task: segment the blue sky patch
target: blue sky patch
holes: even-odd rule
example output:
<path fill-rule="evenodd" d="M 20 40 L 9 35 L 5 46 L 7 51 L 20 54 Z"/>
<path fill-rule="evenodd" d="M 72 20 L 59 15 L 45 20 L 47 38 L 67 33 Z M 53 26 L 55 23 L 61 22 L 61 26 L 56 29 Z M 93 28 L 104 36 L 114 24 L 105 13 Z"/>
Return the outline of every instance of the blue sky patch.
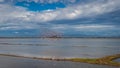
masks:
<path fill-rule="evenodd" d="M 19 6 L 26 7 L 27 8 L 31 11 L 39 11 L 50 10 L 54 10 L 58 8 L 65 8 L 65 5 L 64 4 L 59 2 L 55 3 L 48 4 L 50 3 L 44 4 L 32 2 L 29 3 L 24 1 L 22 2 L 18 2 L 14 5 Z"/>

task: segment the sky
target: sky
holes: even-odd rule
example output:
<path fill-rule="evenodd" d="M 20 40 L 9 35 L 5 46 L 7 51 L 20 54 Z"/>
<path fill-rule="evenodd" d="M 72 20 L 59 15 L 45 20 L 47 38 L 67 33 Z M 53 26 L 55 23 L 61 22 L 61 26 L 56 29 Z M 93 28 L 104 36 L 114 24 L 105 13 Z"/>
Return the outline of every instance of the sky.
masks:
<path fill-rule="evenodd" d="M 120 37 L 120 0 L 0 0 L 0 37 L 39 37 L 43 36 L 52 35 L 56 34 L 65 37 Z"/>

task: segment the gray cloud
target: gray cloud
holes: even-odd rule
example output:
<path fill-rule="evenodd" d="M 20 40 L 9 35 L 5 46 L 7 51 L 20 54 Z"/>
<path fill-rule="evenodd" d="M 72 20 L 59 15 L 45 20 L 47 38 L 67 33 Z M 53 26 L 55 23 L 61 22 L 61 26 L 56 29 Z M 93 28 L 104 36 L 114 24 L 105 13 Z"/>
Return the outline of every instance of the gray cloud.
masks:
<path fill-rule="evenodd" d="M 98 15 L 107 13 L 115 11 L 119 9 L 120 9 L 120 0 L 107 0 L 107 2 L 96 2 L 98 1 L 94 2 L 85 4 L 76 5 L 72 6 L 69 6 L 65 8 L 53 10 L 47 10 L 40 12 L 28 11 L 27 8 L 16 6 L 11 5 L 7 4 L 0 4 L 0 25 L 3 26 L 9 26 L 4 28 L 3 27 L 0 29 L 12 29 L 17 28 L 15 29 L 20 28 L 18 29 L 25 27 L 30 27 L 25 29 L 31 29 L 32 27 L 36 28 L 40 27 L 36 24 L 39 23 L 43 23 L 56 20 L 61 20 L 66 19 L 68 20 L 80 18 L 91 17 L 96 16 Z M 48 0 L 50 1 L 57 1 L 59 0 Z M 35 1 L 37 2 L 39 0 L 33 0 Z M 32 1 L 32 0 L 28 0 L 28 1 Z M 42 1 L 44 0 L 40 0 Z M 45 0 L 47 1 L 49 1 L 47 0 Z"/>

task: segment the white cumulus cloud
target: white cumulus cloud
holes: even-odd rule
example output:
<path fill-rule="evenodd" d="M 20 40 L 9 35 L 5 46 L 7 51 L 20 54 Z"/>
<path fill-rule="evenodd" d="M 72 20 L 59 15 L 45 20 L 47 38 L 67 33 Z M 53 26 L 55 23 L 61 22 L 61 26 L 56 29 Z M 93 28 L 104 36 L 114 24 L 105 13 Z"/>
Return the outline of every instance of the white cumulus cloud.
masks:
<path fill-rule="evenodd" d="M 0 0 L 0 2 L 4 2 L 4 0 Z"/>
<path fill-rule="evenodd" d="M 58 2 L 65 3 L 74 3 L 78 0 L 15 0 L 19 2 L 20 2 L 24 1 L 29 2 L 42 3 L 54 3 Z"/>
<path fill-rule="evenodd" d="M 67 20 L 71 19 L 82 18 L 86 17 L 90 17 L 98 15 L 103 14 L 114 11 L 120 9 L 120 0 L 107 0 L 106 2 L 102 1 L 104 2 L 95 2 L 84 4 L 77 5 L 71 6 L 69 6 L 65 8 L 59 9 L 49 11 L 45 10 L 47 11 L 38 12 L 32 11 L 28 11 L 27 8 L 21 7 L 5 4 L 0 4 L 0 25 L 9 25 L 9 28 L 7 27 L 8 30 L 10 27 L 10 25 L 12 29 L 13 27 L 13 25 L 22 26 L 21 28 L 27 26 L 32 27 L 30 26 L 34 26 L 32 25 L 36 26 L 36 23 L 40 23 L 52 21 L 58 20 L 69 19 Z M 51 1 L 59 1 L 57 0 L 48 0 Z M 38 2 L 36 1 L 41 1 L 39 0 L 33 0 L 35 1 Z M 31 1 L 32 1 L 32 0 L 28 0 Z M 44 0 L 41 0 L 42 1 Z"/>

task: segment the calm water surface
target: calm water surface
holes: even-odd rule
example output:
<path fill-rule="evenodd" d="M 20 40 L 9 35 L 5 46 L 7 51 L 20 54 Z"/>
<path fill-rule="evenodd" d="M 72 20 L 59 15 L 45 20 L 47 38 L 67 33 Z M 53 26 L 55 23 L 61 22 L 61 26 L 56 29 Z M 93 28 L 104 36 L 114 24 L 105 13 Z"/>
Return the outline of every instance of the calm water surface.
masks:
<path fill-rule="evenodd" d="M 120 58 L 115 60 L 116 62 L 120 62 Z"/>
<path fill-rule="evenodd" d="M 49 39 L 33 38 L 25 38 L 21 39 L 23 38 L 9 39 L 2 39 L 4 38 L 0 39 L 0 54 L 10 54 L 23 56 L 38 57 L 44 57 L 48 58 L 46 57 L 59 58 L 71 58 L 75 57 L 88 58 L 96 58 L 105 56 L 110 55 L 116 54 L 120 54 L 120 39 L 92 39 L 88 38 L 90 39 L 84 38 L 70 38 L 64 39 L 66 38 L 62 39 Z"/>

